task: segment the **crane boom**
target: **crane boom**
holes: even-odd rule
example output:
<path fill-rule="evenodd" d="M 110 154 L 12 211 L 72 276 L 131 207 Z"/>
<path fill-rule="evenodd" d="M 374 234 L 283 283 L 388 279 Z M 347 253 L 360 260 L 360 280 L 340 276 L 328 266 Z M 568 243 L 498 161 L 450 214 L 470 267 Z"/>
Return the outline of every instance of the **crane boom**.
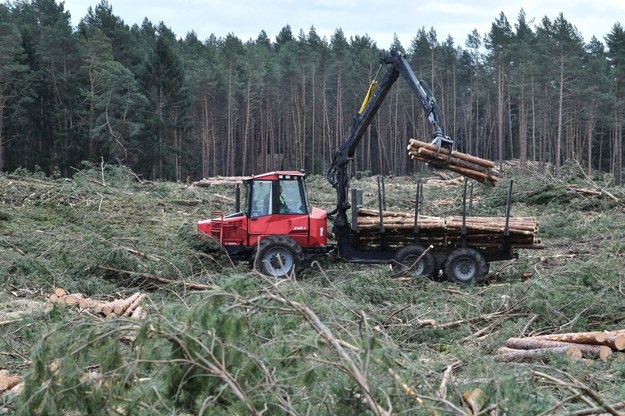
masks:
<path fill-rule="evenodd" d="M 346 212 L 350 207 L 348 200 L 349 182 L 348 166 L 363 136 L 391 88 L 400 75 L 404 78 L 416 96 L 424 110 L 426 116 L 433 128 L 433 143 L 440 147 L 451 147 L 453 143 L 451 139 L 445 135 L 441 120 L 440 110 L 430 90 L 423 81 L 419 81 L 404 56 L 393 50 L 390 54 L 382 58 L 380 62 L 387 67 L 387 71 L 379 82 L 373 94 L 364 102 L 360 112 L 354 117 L 351 126 L 334 156 L 330 167 L 326 175 L 326 179 L 335 189 L 337 193 L 337 205 L 335 209 L 327 214 L 334 219 L 334 227 L 343 227 L 348 224 Z M 366 96 L 369 97 L 370 90 Z"/>

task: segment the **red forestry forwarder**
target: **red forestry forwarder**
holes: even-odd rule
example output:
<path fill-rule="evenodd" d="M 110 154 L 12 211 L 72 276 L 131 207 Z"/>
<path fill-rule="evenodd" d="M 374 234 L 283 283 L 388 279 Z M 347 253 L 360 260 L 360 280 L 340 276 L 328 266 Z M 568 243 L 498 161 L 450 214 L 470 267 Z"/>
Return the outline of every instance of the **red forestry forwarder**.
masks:
<path fill-rule="evenodd" d="M 419 100 L 433 129 L 434 145 L 451 151 L 453 142 L 443 131 L 439 109 L 427 85 L 417 79 L 406 59 L 394 50 L 380 61 L 388 70 L 379 82 L 373 81 L 360 109 L 342 143 L 334 156 L 326 178 L 337 192 L 337 206 L 330 212 L 309 206 L 304 173 L 297 171 L 279 171 L 253 176 L 244 180 L 246 199 L 243 209 L 236 213 L 198 222 L 198 232 L 212 237 L 222 245 L 233 259 L 253 261 L 254 268 L 267 275 L 281 278 L 298 273 L 307 262 L 333 252 L 346 261 L 358 263 L 390 263 L 401 270 L 408 270 L 414 275 L 438 275 L 441 270 L 450 280 L 461 283 L 479 282 L 487 276 L 490 261 L 512 259 L 514 254 L 506 232 L 496 240 L 501 242 L 494 247 L 473 246 L 465 237 L 455 241 L 440 240 L 415 227 L 414 233 L 388 242 L 381 225 L 378 243 L 371 244 L 369 230 L 367 242 L 361 243 L 356 219 L 359 206 L 357 189 L 352 190 L 352 202 L 348 201 L 349 185 L 348 166 L 360 141 L 390 89 L 401 74 Z M 328 218 L 333 224 L 333 233 L 337 244 L 328 244 Z M 352 208 L 352 224 L 348 220 L 347 211 Z M 434 250 L 425 250 L 432 243 Z"/>

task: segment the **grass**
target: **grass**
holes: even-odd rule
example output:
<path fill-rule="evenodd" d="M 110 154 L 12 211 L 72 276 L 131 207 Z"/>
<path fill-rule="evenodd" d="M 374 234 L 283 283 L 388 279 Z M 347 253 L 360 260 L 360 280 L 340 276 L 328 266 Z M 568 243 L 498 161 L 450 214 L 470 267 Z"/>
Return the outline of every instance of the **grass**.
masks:
<path fill-rule="evenodd" d="M 297 281 L 272 282 L 249 270 L 248 264 L 232 264 L 219 247 L 196 239 L 194 224 L 217 210 L 232 211 L 222 197 L 233 193 L 228 187 L 191 188 L 181 184 L 139 182 L 132 172 L 118 166 L 78 171 L 72 180 L 47 178 L 22 172 L 0 176 L 0 274 L 6 278 L 0 290 L 0 367 L 23 376 L 27 385 L 22 396 L 5 395 L 0 401 L 0 413 L 103 414 L 121 410 L 129 414 L 247 414 L 267 408 L 271 414 L 361 414 L 391 407 L 396 414 L 469 414 L 463 395 L 478 391 L 478 408 L 491 410 L 489 414 L 564 414 L 588 409 L 596 396 L 606 405 L 623 399 L 624 361 L 573 361 L 556 356 L 546 363 L 511 364 L 495 362 L 494 355 L 508 337 L 539 333 L 623 329 L 623 237 L 625 223 L 620 202 L 588 198 L 566 190 L 566 185 L 607 187 L 604 177 L 591 182 L 572 167 L 564 170 L 565 177 L 558 180 L 535 173 L 508 172 L 496 189 L 475 185 L 475 215 L 504 215 L 508 180 L 515 179 L 513 215 L 538 217 L 545 251 L 521 251 L 517 260 L 492 264 L 491 277 L 483 286 L 461 287 L 445 282 L 393 279 L 387 266 L 353 265 L 329 258 L 310 265 Z M 45 301 L 56 285 L 94 297 L 111 299 L 140 290 L 148 293 L 148 318 L 140 323 L 123 320 L 104 320 L 61 306 L 48 307 Z M 458 215 L 462 206 L 462 187 L 431 187 L 425 182 L 425 215 Z M 389 210 L 411 210 L 416 178 L 385 178 Z M 311 177 L 307 184 L 312 204 L 331 210 L 335 194 L 322 177 Z M 195 293 L 178 284 L 162 285 L 141 277 L 149 275 L 210 285 L 211 290 Z M 377 208 L 375 178 L 362 177 L 351 184 L 363 188 L 367 206 Z M 91 370 L 103 377 L 95 386 L 82 379 Z M 621 188 L 609 187 L 610 193 L 624 200 Z M 60 367 L 56 373 L 50 370 L 51 362 Z M 579 394 L 573 398 L 571 384 Z"/>

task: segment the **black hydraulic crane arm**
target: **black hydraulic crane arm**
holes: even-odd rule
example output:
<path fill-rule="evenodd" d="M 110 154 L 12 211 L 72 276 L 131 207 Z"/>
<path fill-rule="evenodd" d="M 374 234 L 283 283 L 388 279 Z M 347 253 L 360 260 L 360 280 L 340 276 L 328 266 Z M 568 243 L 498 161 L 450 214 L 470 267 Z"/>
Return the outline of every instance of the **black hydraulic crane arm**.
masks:
<path fill-rule="evenodd" d="M 392 50 L 390 54 L 381 59 L 381 64 L 386 65 L 387 70 L 371 97 L 363 105 L 360 112 L 354 117 L 351 127 L 345 136 L 338 150 L 333 157 L 332 163 L 325 177 L 335 189 L 337 193 L 337 205 L 335 209 L 327 214 L 334 220 L 335 227 L 348 225 L 346 211 L 351 207 L 348 201 L 349 181 L 348 166 L 363 136 L 392 86 L 400 75 L 405 79 L 421 104 L 427 117 L 433 128 L 433 143 L 440 147 L 451 147 L 453 143 L 449 137 L 444 135 L 439 108 L 431 92 L 425 83 L 418 80 L 406 59 L 396 51 Z"/>

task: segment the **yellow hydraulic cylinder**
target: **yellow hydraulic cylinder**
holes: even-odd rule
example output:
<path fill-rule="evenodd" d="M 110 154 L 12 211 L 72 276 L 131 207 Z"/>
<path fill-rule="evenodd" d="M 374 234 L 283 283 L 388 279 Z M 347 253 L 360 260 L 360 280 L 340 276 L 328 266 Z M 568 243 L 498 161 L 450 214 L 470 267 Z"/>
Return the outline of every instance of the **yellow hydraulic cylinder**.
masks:
<path fill-rule="evenodd" d="M 374 79 L 371 83 L 366 94 L 362 103 L 359 111 L 358 114 L 360 114 L 363 112 L 371 97 L 377 88 L 378 83 Z"/>

